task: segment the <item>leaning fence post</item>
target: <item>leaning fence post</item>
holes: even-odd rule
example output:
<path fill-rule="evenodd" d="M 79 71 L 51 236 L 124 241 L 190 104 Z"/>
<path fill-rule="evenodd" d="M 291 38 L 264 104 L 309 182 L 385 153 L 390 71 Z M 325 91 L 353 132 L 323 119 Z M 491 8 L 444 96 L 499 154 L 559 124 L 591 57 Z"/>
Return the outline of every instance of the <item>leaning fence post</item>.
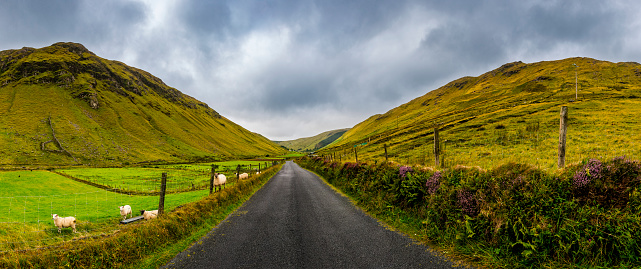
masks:
<path fill-rule="evenodd" d="M 388 161 L 388 157 L 387 144 L 384 144 L 385 160 L 387 163 Z"/>
<path fill-rule="evenodd" d="M 562 106 L 560 116 L 560 128 L 559 135 L 558 158 L 558 168 L 563 168 L 565 164 L 566 146 L 567 121 L 568 115 L 568 110 L 567 106 Z"/>
<path fill-rule="evenodd" d="M 434 130 L 434 147 L 435 163 L 435 167 L 439 167 L 439 157 L 440 153 L 439 138 L 439 133 L 438 127 L 435 127 Z"/>
<path fill-rule="evenodd" d="M 162 174 L 161 187 L 159 201 L 158 213 L 159 215 L 163 214 L 164 210 L 164 205 L 166 188 L 167 174 L 168 173 L 164 172 Z"/>
<path fill-rule="evenodd" d="M 212 164 L 210 180 L 209 185 L 209 194 L 212 194 L 213 192 L 214 183 L 215 173 L 215 166 L 216 165 Z"/>
<path fill-rule="evenodd" d="M 354 147 L 354 150 L 355 160 L 357 164 L 358 162 L 357 149 L 358 148 Z"/>

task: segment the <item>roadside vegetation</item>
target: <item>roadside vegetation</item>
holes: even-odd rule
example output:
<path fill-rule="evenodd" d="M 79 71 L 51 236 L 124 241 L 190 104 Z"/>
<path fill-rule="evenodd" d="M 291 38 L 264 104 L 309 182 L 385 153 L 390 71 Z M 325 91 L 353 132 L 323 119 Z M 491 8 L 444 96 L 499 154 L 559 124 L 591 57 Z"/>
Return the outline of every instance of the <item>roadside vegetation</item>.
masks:
<path fill-rule="evenodd" d="M 581 162 L 551 172 L 542 170 L 528 164 L 506 163 L 489 170 L 462 166 L 441 170 L 420 166 L 405 166 L 387 162 L 370 163 L 336 162 L 318 157 L 297 159 L 300 165 L 317 173 L 352 198 L 361 207 L 389 225 L 458 259 L 463 259 L 482 266 L 493 267 L 541 268 L 614 267 L 641 267 L 641 245 L 638 240 L 641 236 L 641 190 L 641 164 L 637 161 L 622 157 L 604 160 L 586 158 Z"/>

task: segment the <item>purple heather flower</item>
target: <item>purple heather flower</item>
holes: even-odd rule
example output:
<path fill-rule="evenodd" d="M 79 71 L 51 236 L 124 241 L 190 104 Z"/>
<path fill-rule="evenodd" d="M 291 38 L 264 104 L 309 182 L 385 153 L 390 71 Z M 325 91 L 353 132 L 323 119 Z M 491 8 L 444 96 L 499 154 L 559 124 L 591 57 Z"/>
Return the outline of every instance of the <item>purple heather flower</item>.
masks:
<path fill-rule="evenodd" d="M 478 209 L 477 207 L 478 205 L 474 192 L 469 190 L 463 189 L 457 191 L 457 198 L 458 198 L 457 202 L 459 207 L 463 213 L 471 217 L 475 217 L 478 213 Z"/>
<path fill-rule="evenodd" d="M 583 166 L 583 168 L 577 171 L 573 178 L 573 183 L 574 187 L 579 188 L 586 187 L 591 183 L 593 179 L 599 179 L 602 177 L 603 165 L 599 160 L 595 159 L 590 159 L 587 164 Z"/>
<path fill-rule="evenodd" d="M 440 180 L 442 177 L 442 176 L 441 172 L 437 171 L 426 181 L 427 192 L 430 194 L 433 194 L 437 192 L 439 190 L 440 186 Z"/>
<path fill-rule="evenodd" d="M 399 169 L 399 176 L 403 179 L 407 176 L 407 172 L 408 173 L 414 172 L 413 171 L 412 167 L 408 166 L 401 166 Z"/>

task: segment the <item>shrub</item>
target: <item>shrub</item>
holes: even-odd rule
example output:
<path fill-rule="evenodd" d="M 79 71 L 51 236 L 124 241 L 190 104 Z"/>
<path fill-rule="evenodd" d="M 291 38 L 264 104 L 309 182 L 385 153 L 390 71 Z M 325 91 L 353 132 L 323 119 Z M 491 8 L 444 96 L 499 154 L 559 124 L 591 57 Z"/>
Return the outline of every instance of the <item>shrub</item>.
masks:
<path fill-rule="evenodd" d="M 586 187 L 594 180 L 600 179 L 602 177 L 603 167 L 602 163 L 598 160 L 594 159 L 590 159 L 583 167 L 583 168 L 577 171 L 573 178 L 573 186 L 580 189 Z"/>
<path fill-rule="evenodd" d="M 638 267 L 641 263 L 641 246 L 636 238 L 641 238 L 641 217 L 638 212 L 641 208 L 641 165 L 624 157 L 617 157 L 610 161 L 588 160 L 578 166 L 571 166 L 557 174 L 547 173 L 526 164 L 508 163 L 487 171 L 477 168 L 460 166 L 450 170 L 433 172 L 405 166 L 344 164 L 341 170 L 346 171 L 327 180 L 350 195 L 366 210 L 402 230 L 407 229 L 428 241 L 449 248 L 454 247 L 465 255 L 480 257 L 487 262 L 488 267 Z M 304 159 L 300 165 L 314 169 L 314 163 Z"/>
<path fill-rule="evenodd" d="M 434 194 L 439 190 L 440 186 L 440 181 L 442 177 L 442 176 L 441 172 L 437 171 L 426 181 L 427 192 L 431 195 Z"/>
<path fill-rule="evenodd" d="M 470 217 L 475 217 L 479 214 L 478 202 L 475 195 L 475 192 L 470 190 L 465 189 L 461 189 L 457 191 L 457 203 L 462 213 Z"/>
<path fill-rule="evenodd" d="M 406 174 L 410 173 L 414 172 L 412 167 L 408 166 L 400 166 L 399 169 L 399 176 L 402 180 L 403 179 L 408 175 Z"/>

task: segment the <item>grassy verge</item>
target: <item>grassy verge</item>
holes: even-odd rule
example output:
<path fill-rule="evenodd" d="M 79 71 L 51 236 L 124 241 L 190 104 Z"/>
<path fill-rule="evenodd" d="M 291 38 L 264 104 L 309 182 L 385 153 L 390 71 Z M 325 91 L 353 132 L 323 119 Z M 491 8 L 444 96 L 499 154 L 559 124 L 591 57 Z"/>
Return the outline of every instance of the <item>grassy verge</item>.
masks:
<path fill-rule="evenodd" d="M 302 166 L 318 173 L 330 183 L 352 198 L 361 208 L 395 228 L 450 255 L 481 266 L 529 268 L 534 267 L 570 268 L 575 267 L 639 267 L 640 263 L 641 246 L 636 239 L 641 238 L 641 217 L 637 214 L 641 208 L 641 196 L 638 189 L 641 184 L 641 164 L 621 157 L 603 162 L 591 159 L 551 174 L 530 166 L 512 163 L 500 166 L 488 171 L 476 168 L 456 167 L 443 172 L 421 167 L 398 166 L 388 164 L 342 163 L 328 162 L 318 158 L 306 158 L 296 161 Z"/>
<path fill-rule="evenodd" d="M 152 267 L 165 262 L 174 253 L 178 252 L 199 236 L 193 232 L 199 233 L 213 226 L 222 220 L 225 216 L 249 197 L 279 170 L 281 166 L 274 166 L 258 176 L 239 182 L 234 186 L 224 189 L 196 202 L 190 203 L 165 214 L 154 220 L 148 221 L 140 221 L 136 223 L 124 226 L 113 234 L 92 238 L 86 238 L 64 243 L 52 248 L 41 249 L 18 252 L 7 252 L 0 255 L 0 268 L 48 267 L 119 268 L 142 262 Z"/>
<path fill-rule="evenodd" d="M 157 268 L 165 264 L 178 254 L 191 246 L 191 245 L 209 232 L 246 201 L 259 189 L 268 181 L 266 179 L 259 184 L 255 185 L 251 195 L 246 195 L 242 199 L 228 205 L 227 207 L 215 212 L 213 216 L 208 219 L 200 226 L 198 230 L 194 232 L 189 236 L 173 244 L 168 245 L 143 259 L 140 264 L 130 264 L 127 268 Z M 273 169 L 268 176 L 267 179 L 271 178 L 278 170 Z"/>

